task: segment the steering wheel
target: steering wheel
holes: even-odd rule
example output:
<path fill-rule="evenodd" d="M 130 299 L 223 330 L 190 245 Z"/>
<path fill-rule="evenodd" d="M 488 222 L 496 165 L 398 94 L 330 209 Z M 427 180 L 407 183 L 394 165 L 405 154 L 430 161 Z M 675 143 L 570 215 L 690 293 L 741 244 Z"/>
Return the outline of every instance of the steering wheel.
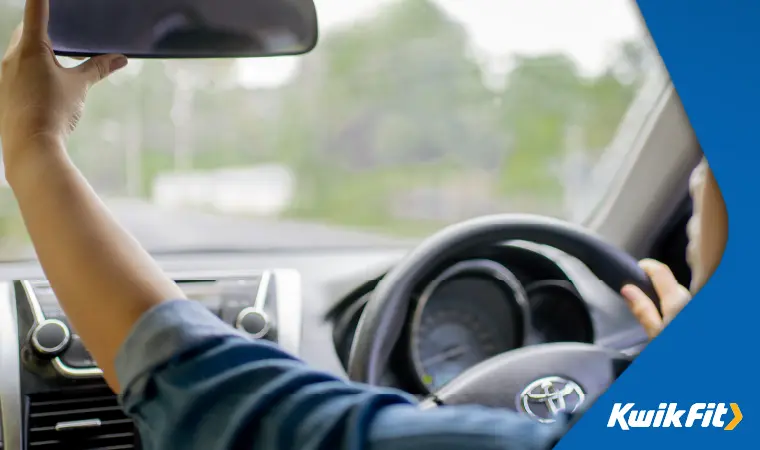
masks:
<path fill-rule="evenodd" d="M 633 257 L 585 229 L 563 221 L 541 216 L 513 214 L 480 217 L 453 225 L 429 237 L 386 274 L 376 287 L 361 316 L 353 342 L 348 365 L 349 376 L 352 380 L 372 384 L 378 384 L 394 347 L 399 339 L 409 311 L 414 288 L 437 267 L 469 248 L 513 240 L 530 241 L 555 247 L 581 260 L 602 281 L 617 293 L 626 284 L 634 284 L 644 291 L 660 309 L 659 299 L 649 278 Z M 428 399 L 427 405 L 477 404 L 515 410 L 528 415 L 541 422 L 552 422 L 559 413 L 576 411 L 602 394 L 630 362 L 630 356 L 596 345 L 580 343 L 552 343 L 524 347 L 497 355 L 472 367 L 450 382 Z"/>

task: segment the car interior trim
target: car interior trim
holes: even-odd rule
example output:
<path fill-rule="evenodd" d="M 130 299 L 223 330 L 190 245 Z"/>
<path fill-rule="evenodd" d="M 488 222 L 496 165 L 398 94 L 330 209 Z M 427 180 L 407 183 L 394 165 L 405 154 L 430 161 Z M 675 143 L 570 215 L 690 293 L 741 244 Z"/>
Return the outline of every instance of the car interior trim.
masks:
<path fill-rule="evenodd" d="M 54 428 L 56 432 L 74 430 L 78 430 L 86 428 L 96 428 L 102 426 L 102 421 L 99 419 L 87 419 L 85 420 L 81 420 L 64 422 L 60 422 L 56 424 Z"/>
<path fill-rule="evenodd" d="M 269 291 L 270 285 L 270 280 L 272 276 L 272 271 L 264 271 L 261 275 L 261 277 L 255 298 L 253 308 L 258 311 L 262 311 L 268 298 Z"/>
<path fill-rule="evenodd" d="M 278 300 L 276 305 L 278 325 L 278 345 L 285 350 L 296 356 L 300 356 L 300 348 L 302 328 L 303 307 L 301 274 L 297 271 L 292 269 L 277 269 L 275 272 L 275 284 L 278 295 Z"/>
<path fill-rule="evenodd" d="M 0 410 L 2 441 L 4 450 L 14 450 L 21 449 L 21 426 L 22 408 L 19 349 L 17 331 L 17 317 L 15 305 L 15 296 L 12 289 L 13 283 L 8 281 L 1 281 L 0 286 L 0 370 L 2 374 L 0 385 Z"/>
<path fill-rule="evenodd" d="M 60 357 L 55 357 L 50 361 L 55 370 L 64 377 L 77 379 L 82 378 L 91 378 L 102 377 L 103 373 L 101 369 L 96 367 L 90 368 L 77 368 L 71 367 L 64 363 Z M 34 288 L 34 282 L 29 280 L 23 280 L 21 283 L 23 288 L 35 321 L 35 326 L 38 326 L 47 320 L 43 312 Z"/>
<path fill-rule="evenodd" d="M 274 276 L 277 290 L 277 309 L 279 325 L 278 337 L 280 345 L 297 356 L 300 342 L 301 322 L 301 281 L 299 272 L 288 269 L 279 269 L 275 271 L 209 272 L 189 272 L 172 274 L 173 279 L 179 282 L 197 279 L 212 279 L 221 280 L 237 278 L 247 278 L 260 275 L 261 279 L 257 291 L 255 301 L 256 308 L 263 307 L 269 290 L 271 276 Z M 64 377 L 77 379 L 102 377 L 103 371 L 98 367 L 76 368 L 66 365 L 60 357 L 56 357 L 51 360 L 54 369 Z M 47 320 L 43 312 L 34 289 L 34 281 L 26 280 L 21 282 L 37 325 Z"/>

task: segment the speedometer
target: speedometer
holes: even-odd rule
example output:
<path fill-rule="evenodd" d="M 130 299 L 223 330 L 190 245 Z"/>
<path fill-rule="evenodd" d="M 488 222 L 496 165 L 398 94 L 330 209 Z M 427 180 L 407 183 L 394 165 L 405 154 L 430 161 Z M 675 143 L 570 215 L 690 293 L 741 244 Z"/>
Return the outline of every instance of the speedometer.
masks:
<path fill-rule="evenodd" d="M 411 331 L 410 347 L 413 364 L 419 381 L 427 391 L 434 392 L 471 367 L 491 357 L 523 345 L 527 313 L 527 301 L 522 286 L 506 268 L 489 260 L 474 260 L 455 265 L 425 289 L 414 313 Z"/>

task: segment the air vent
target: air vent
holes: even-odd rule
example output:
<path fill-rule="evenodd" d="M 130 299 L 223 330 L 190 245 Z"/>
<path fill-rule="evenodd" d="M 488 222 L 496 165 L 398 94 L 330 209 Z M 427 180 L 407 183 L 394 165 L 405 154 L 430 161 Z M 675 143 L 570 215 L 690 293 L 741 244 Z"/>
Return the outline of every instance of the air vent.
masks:
<path fill-rule="evenodd" d="M 124 415 L 113 392 L 105 386 L 101 388 L 32 395 L 28 397 L 27 434 L 27 449 L 62 450 L 106 450 L 139 449 L 139 441 L 133 422 Z"/>

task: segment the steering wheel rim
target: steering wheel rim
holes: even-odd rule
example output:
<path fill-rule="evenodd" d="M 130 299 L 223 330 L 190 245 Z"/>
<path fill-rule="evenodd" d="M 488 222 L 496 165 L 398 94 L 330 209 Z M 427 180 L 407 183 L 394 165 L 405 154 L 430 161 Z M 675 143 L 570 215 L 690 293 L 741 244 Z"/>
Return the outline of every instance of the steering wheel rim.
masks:
<path fill-rule="evenodd" d="M 392 352 L 401 335 L 415 285 L 435 267 L 469 248 L 495 243 L 516 240 L 530 241 L 551 246 L 579 259 L 602 281 L 617 293 L 626 284 L 635 284 L 654 301 L 659 312 L 660 308 L 659 298 L 649 278 L 633 257 L 586 229 L 564 221 L 543 216 L 523 214 L 502 214 L 476 218 L 447 227 L 425 240 L 384 276 L 370 297 L 359 321 L 349 357 L 348 374 L 351 380 L 377 385 Z"/>

